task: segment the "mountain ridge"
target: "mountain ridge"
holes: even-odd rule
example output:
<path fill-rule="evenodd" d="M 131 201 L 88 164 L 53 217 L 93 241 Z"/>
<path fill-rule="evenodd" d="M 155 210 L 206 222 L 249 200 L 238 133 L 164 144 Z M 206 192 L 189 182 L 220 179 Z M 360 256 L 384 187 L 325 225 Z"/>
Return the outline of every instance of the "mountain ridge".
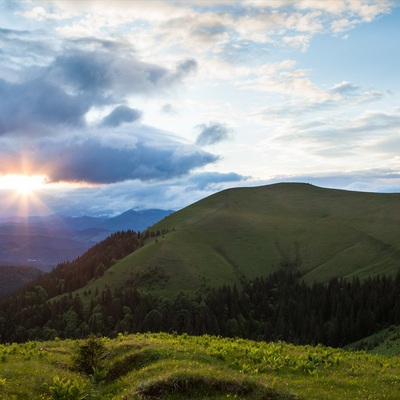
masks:
<path fill-rule="evenodd" d="M 105 273 L 104 277 L 92 284 L 103 287 L 113 273 L 112 281 L 116 281 L 120 270 L 133 277 L 139 276 L 149 269 L 158 271 L 168 280 L 168 284 L 153 285 L 151 290 L 167 295 L 182 290 L 195 291 L 204 286 L 216 286 L 226 284 L 240 284 L 241 277 L 253 278 L 266 275 L 277 270 L 282 265 L 296 265 L 307 281 L 326 281 L 335 276 L 350 278 L 355 275 L 366 277 L 384 273 L 391 274 L 397 270 L 400 253 L 400 215 L 396 212 L 400 199 L 400 194 L 365 193 L 321 188 L 307 184 L 283 183 L 258 187 L 228 189 L 208 197 L 170 215 L 150 228 L 155 231 L 168 232 L 155 239 L 149 239 L 145 246 L 118 263 Z"/>

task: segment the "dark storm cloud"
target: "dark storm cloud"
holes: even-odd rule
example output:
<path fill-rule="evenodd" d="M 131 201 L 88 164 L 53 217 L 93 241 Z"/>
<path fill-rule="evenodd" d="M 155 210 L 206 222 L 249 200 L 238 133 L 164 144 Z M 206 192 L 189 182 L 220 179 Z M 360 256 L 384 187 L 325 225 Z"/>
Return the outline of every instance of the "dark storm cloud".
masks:
<path fill-rule="evenodd" d="M 48 60 L 47 65 L 36 65 L 24 66 L 23 58 L 19 62 L 19 71 L 7 71 L 8 79 L 5 75 L 0 78 L 0 136 L 12 131 L 15 136 L 21 134 L 28 135 L 48 134 L 58 135 L 60 125 L 71 127 L 86 127 L 86 115 L 91 109 L 107 105 L 116 106 L 115 110 L 102 122 L 107 125 L 115 127 L 124 122 L 131 122 L 139 118 L 139 112 L 132 109 L 118 107 L 126 102 L 127 98 L 134 94 L 143 94 L 158 93 L 182 82 L 185 77 L 196 70 L 197 62 L 192 59 L 177 63 L 174 69 L 138 60 L 134 55 L 133 49 L 124 44 L 91 40 L 65 42 L 65 53 L 54 56 L 54 49 L 48 50 L 48 57 L 42 57 L 42 62 Z M 0 34 L 7 37 L 15 31 L 3 30 Z M 22 43 L 28 44 L 29 40 L 21 40 Z"/>
<path fill-rule="evenodd" d="M 65 40 L 61 52 L 50 46 L 46 58 L 41 53 L 41 64 L 20 57 L 15 64 L 19 66 L 0 72 L 0 160 L 0 173 L 30 173 L 45 174 L 51 182 L 65 181 L 107 184 L 135 180 L 145 182 L 166 180 L 185 176 L 195 169 L 217 161 L 219 157 L 204 151 L 193 145 L 183 144 L 180 139 L 165 132 L 138 124 L 134 125 L 135 132 L 128 124 L 139 120 L 142 112 L 127 106 L 129 97 L 138 94 L 158 94 L 178 85 L 198 67 L 194 59 L 183 60 L 171 68 L 137 59 L 133 48 L 125 42 L 96 40 L 88 38 L 83 40 Z M 40 37 L 29 38 L 26 33 L 0 29 L 0 44 L 10 37 L 18 40 L 19 49 L 35 40 L 44 47 L 48 40 Z M 92 118 L 105 107 L 111 108 L 112 112 L 95 122 Z M 0 46 L 2 50 L 12 58 L 10 47 L 4 48 Z"/>
<path fill-rule="evenodd" d="M 53 75 L 54 80 L 70 85 L 74 90 L 93 93 L 101 92 L 112 87 L 112 74 L 110 73 L 111 67 L 113 61 L 106 52 L 84 52 L 79 50 L 77 51 L 71 51 L 68 53 L 57 57 L 53 63 L 49 66 L 49 73 Z"/>
<path fill-rule="evenodd" d="M 246 177 L 230 173 L 207 172 L 209 173 L 196 173 L 184 176 L 180 178 L 167 181 L 147 182 L 136 180 L 131 180 L 99 187 L 95 186 L 76 189 L 68 193 L 68 204 L 62 199 L 49 193 L 45 201 L 53 211 L 69 215 L 108 215 L 123 212 L 130 208 L 141 209 L 158 208 L 165 209 L 167 206 L 176 210 L 193 203 L 220 190 L 234 186 L 239 186 L 241 182 L 248 182 Z"/>
<path fill-rule="evenodd" d="M 195 169 L 217 161 L 219 157 L 203 151 L 193 145 L 183 144 L 157 132 L 152 132 L 153 140 L 146 137 L 152 129 L 148 129 L 133 137 L 131 145 L 117 146 L 102 142 L 98 138 L 81 139 L 77 138 L 69 139 L 63 142 L 59 141 L 39 140 L 25 149 L 15 152 L 5 149 L 0 152 L 0 156 L 10 165 L 17 166 L 21 164 L 21 159 L 28 160 L 32 170 L 39 172 L 47 173 L 49 181 L 56 182 L 60 181 L 81 182 L 100 184 L 105 184 L 137 179 L 142 181 L 165 180 L 183 176 Z M 46 172 L 46 165 L 50 166 Z"/>
<path fill-rule="evenodd" d="M 116 127 L 124 123 L 128 123 L 133 122 L 141 118 L 142 114 L 141 111 L 133 109 L 129 107 L 125 106 L 117 106 L 111 113 L 104 117 L 101 123 L 102 126 Z"/>
<path fill-rule="evenodd" d="M 200 134 L 198 136 L 196 140 L 196 144 L 200 146 L 216 144 L 229 138 L 231 131 L 232 130 L 225 125 L 217 122 L 214 122 L 207 125 L 203 124 L 197 126 L 196 128 L 200 130 Z"/>
<path fill-rule="evenodd" d="M 134 93 L 148 93 L 158 90 L 162 90 L 180 82 L 189 74 L 196 70 L 197 62 L 193 59 L 184 61 L 178 64 L 174 70 L 170 70 L 162 66 L 141 61 L 130 55 L 111 48 L 107 49 L 103 48 L 95 51 L 85 51 L 74 49 L 56 58 L 54 62 L 49 68 L 49 73 L 53 75 L 56 80 L 71 86 L 74 90 L 92 94 L 103 99 L 114 97 L 122 97 Z"/>
<path fill-rule="evenodd" d="M 67 94 L 63 89 L 49 82 L 40 79 L 36 79 L 23 83 L 16 84 L 0 80 L 0 136 L 12 131 L 28 136 L 40 132 L 39 126 L 48 126 L 55 127 L 61 124 L 65 126 L 82 126 L 84 123 L 84 117 L 91 105 L 84 96 L 78 95 L 75 96 Z"/>

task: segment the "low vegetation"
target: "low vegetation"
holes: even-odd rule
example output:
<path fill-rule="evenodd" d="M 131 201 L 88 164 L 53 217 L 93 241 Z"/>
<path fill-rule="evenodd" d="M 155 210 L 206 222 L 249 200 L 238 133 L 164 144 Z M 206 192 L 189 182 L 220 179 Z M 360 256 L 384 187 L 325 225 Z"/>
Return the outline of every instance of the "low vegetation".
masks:
<path fill-rule="evenodd" d="M 117 400 L 140 399 L 236 399 L 315 400 L 369 399 L 378 400 L 398 399 L 400 368 L 400 359 L 368 354 L 364 352 L 352 352 L 320 346 L 297 346 L 280 342 L 269 343 L 205 335 L 195 336 L 160 333 L 154 334 L 119 335 L 114 339 L 92 337 L 84 341 L 62 340 L 43 342 L 28 342 L 21 344 L 5 344 L 0 346 L 1 367 L 0 378 L 0 397 L 4 400 L 19 399 L 65 400 L 102 399 Z M 93 359 L 92 371 L 84 371 L 78 367 L 83 348 L 86 356 L 92 351 L 96 356 L 101 348 L 101 357 Z"/>

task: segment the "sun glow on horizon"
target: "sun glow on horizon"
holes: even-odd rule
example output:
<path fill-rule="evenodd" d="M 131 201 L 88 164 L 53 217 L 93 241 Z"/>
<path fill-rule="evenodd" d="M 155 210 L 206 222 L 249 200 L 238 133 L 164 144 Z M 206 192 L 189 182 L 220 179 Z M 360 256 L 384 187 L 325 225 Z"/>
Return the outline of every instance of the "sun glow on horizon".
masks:
<path fill-rule="evenodd" d="M 1 216 L 17 216 L 40 215 L 50 214 L 51 212 L 45 203 L 42 198 L 44 193 L 43 189 L 47 188 L 47 177 L 43 175 L 5 174 L 7 175 L 0 175 L 0 191 L 3 201 L 3 208 L 1 211 Z"/>
<path fill-rule="evenodd" d="M 0 189 L 13 191 L 17 194 L 23 196 L 30 196 L 36 191 L 44 187 L 45 186 L 46 178 L 45 176 L 37 175 L 8 174 L 0 177 Z"/>

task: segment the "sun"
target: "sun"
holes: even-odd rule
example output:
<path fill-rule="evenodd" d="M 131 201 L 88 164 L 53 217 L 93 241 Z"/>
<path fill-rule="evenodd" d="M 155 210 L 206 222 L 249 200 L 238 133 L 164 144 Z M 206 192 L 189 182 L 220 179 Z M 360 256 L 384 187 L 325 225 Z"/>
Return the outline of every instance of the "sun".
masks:
<path fill-rule="evenodd" d="M 27 175 L 12 174 L 0 177 L 0 188 L 13 191 L 17 194 L 21 196 L 29 196 L 44 186 L 45 178 L 44 176 L 32 175 Z"/>

